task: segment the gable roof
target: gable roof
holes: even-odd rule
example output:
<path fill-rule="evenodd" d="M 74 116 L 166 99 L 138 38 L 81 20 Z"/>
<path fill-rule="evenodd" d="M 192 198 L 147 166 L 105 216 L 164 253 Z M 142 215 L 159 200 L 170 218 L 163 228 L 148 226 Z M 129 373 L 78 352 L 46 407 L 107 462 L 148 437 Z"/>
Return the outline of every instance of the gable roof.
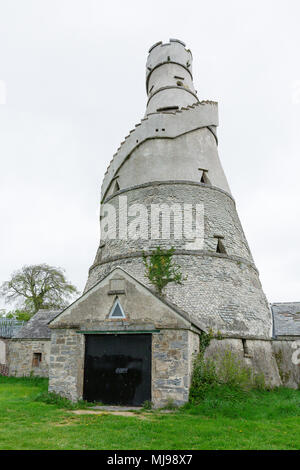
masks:
<path fill-rule="evenodd" d="M 37 338 L 43 339 L 51 337 L 51 331 L 48 326 L 49 321 L 56 317 L 60 312 L 60 310 L 39 310 L 35 315 L 31 317 L 31 319 L 27 322 L 25 324 L 14 336 L 14 338 L 35 339 L 39 339 Z"/>
<path fill-rule="evenodd" d="M 141 287 L 145 289 L 161 302 L 175 312 L 185 320 L 189 322 L 198 329 L 207 332 L 207 327 L 205 327 L 199 319 L 188 313 L 180 309 L 174 304 L 167 300 L 163 297 L 158 295 L 155 291 L 151 289 L 134 277 L 120 266 L 117 266 L 110 271 L 105 277 L 100 280 L 71 304 L 63 310 L 61 311 L 48 322 L 48 324 L 51 324 L 53 320 L 54 320 L 61 315 L 67 310 L 85 297 L 98 286 L 109 277 L 115 273 L 119 271 L 124 275 L 130 278 L 133 282 L 138 283 Z"/>
<path fill-rule="evenodd" d="M 273 315 L 273 327 L 275 336 L 300 336 L 300 302 L 286 302 L 284 303 L 275 303 L 271 304 L 271 307 Z"/>

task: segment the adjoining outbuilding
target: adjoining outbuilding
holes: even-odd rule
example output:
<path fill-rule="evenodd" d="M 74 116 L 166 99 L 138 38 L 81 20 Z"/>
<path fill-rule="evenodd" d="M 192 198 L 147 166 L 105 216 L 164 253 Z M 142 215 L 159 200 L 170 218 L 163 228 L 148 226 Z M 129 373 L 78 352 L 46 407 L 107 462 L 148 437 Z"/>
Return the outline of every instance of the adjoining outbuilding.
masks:
<path fill-rule="evenodd" d="M 299 388 L 300 382 L 300 302 L 284 302 L 280 303 L 273 303 L 271 306 L 273 317 L 273 334 L 274 338 L 273 343 L 273 348 L 281 378 L 283 385 L 293 388 Z"/>
<path fill-rule="evenodd" d="M 43 377 L 48 377 L 49 371 L 49 364 L 50 342 L 51 331 L 48 326 L 48 322 L 58 314 L 60 310 L 40 310 L 27 322 L 11 326 L 10 333 L 6 338 L 0 338 L 0 348 L 1 352 L 0 356 L 2 375 L 18 376 L 17 377 L 32 375 Z"/>
<path fill-rule="evenodd" d="M 0 374 L 5 376 L 9 375 L 8 359 L 9 353 L 9 346 L 10 340 L 18 331 L 24 325 L 24 321 L 19 321 L 15 319 L 7 318 L 0 318 Z"/>
<path fill-rule="evenodd" d="M 152 401 L 156 407 L 162 405 L 172 398 L 177 405 L 187 401 L 194 357 L 198 350 L 201 325 L 198 321 L 168 302 L 159 297 L 155 293 L 122 269 L 117 267 L 82 296 L 50 322 L 51 334 L 51 366 L 49 376 L 49 391 L 57 393 L 74 401 L 82 399 L 110 404 L 140 405 L 146 401 Z"/>

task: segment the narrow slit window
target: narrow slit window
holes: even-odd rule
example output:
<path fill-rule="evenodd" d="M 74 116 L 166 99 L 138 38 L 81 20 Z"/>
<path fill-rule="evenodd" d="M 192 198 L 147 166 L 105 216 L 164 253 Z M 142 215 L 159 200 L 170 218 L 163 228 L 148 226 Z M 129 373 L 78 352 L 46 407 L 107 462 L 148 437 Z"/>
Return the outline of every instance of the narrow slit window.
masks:
<path fill-rule="evenodd" d="M 33 353 L 32 366 L 34 367 L 38 367 L 40 364 L 42 360 L 42 353 Z"/>
<path fill-rule="evenodd" d="M 160 112 L 171 111 L 175 111 L 179 109 L 179 107 L 177 106 L 169 106 L 165 107 L 157 108 L 157 110 L 155 111 Z"/>
<path fill-rule="evenodd" d="M 226 250 L 224 244 L 220 238 L 218 238 L 217 247 L 216 252 L 222 254 L 226 254 Z"/>
<path fill-rule="evenodd" d="M 247 341 L 246 339 L 242 339 L 243 350 L 244 352 L 244 357 L 251 357 L 251 355 L 249 351 L 248 344 L 247 346 Z"/>
<path fill-rule="evenodd" d="M 203 171 L 202 175 L 201 180 L 200 182 L 205 184 L 209 184 L 207 185 L 211 184 L 207 174 L 207 171 Z"/>
<path fill-rule="evenodd" d="M 116 318 L 124 318 L 126 317 L 123 309 L 118 298 L 115 301 L 113 306 L 109 315 L 109 318 L 115 319 Z"/>
<path fill-rule="evenodd" d="M 112 193 L 114 194 L 120 190 L 120 186 L 117 180 L 116 180 L 113 186 L 113 191 Z"/>

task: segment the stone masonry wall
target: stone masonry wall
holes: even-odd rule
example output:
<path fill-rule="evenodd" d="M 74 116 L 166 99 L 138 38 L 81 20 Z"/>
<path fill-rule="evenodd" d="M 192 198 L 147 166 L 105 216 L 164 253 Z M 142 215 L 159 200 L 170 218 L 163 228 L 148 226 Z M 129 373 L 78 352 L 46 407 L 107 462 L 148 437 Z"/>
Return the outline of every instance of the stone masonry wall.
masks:
<path fill-rule="evenodd" d="M 8 339 L 4 338 L 0 338 L 0 364 L 5 365 L 7 361 L 7 347 Z"/>
<path fill-rule="evenodd" d="M 139 280 L 149 286 L 146 277 L 141 254 L 145 250 L 154 249 L 158 244 L 166 248 L 172 246 L 176 248 L 174 259 L 181 267 L 183 274 L 187 275 L 187 279 L 182 286 L 170 284 L 166 290 L 166 298 L 183 310 L 198 317 L 206 326 L 227 336 L 270 338 L 272 322 L 270 309 L 262 288 L 243 230 L 238 217 L 233 199 L 223 191 L 199 184 L 185 184 L 181 182 L 171 184 L 161 183 L 129 190 L 122 193 L 127 199 L 128 207 L 141 201 L 147 206 L 149 214 L 151 205 L 161 202 L 171 205 L 175 203 L 204 204 L 204 243 L 203 250 L 188 250 L 185 239 L 176 240 L 171 236 L 167 239 L 152 239 L 149 232 L 147 240 L 139 239 L 114 239 L 106 240 L 99 250 L 89 275 L 86 290 L 92 287 L 116 266 L 122 267 Z M 216 253 L 217 241 L 216 235 L 222 235 L 227 254 Z M 117 210 L 119 206 L 118 195 L 108 200 Z M 128 225 L 132 221 L 128 216 Z"/>
<path fill-rule="evenodd" d="M 266 384 L 271 387 L 276 387 L 282 385 L 282 382 L 279 374 L 271 341 L 250 340 L 246 340 L 244 344 L 241 339 L 223 339 L 221 340 L 213 339 L 205 352 L 205 357 L 215 359 L 222 356 L 227 351 L 231 351 L 234 356 L 245 366 L 250 368 L 257 374 L 263 374 Z"/>
<path fill-rule="evenodd" d="M 279 372 L 283 385 L 287 387 L 296 389 L 300 388 L 300 363 L 296 364 L 300 359 L 300 339 L 299 337 L 293 340 L 291 339 L 274 340 L 272 343 L 275 357 L 278 366 Z"/>
<path fill-rule="evenodd" d="M 165 405 L 168 400 L 173 400 L 179 406 L 188 400 L 190 380 L 192 371 L 191 355 L 197 352 L 197 335 L 189 330 L 165 330 L 152 335 L 152 399 L 154 406 L 159 407 Z M 76 330 L 53 330 L 51 345 L 51 365 L 49 377 L 49 392 L 54 392 L 73 401 L 77 401 L 83 397 L 84 359 L 84 335 L 76 333 Z"/>
<path fill-rule="evenodd" d="M 164 330 L 159 334 L 154 334 L 152 342 L 152 400 L 155 406 L 164 406 L 169 400 L 173 400 L 178 406 L 188 401 L 191 375 L 191 356 L 196 351 L 196 346 L 193 342 L 195 334 L 187 330 Z"/>
<path fill-rule="evenodd" d="M 11 339 L 8 344 L 8 361 L 9 375 L 19 377 L 32 375 L 43 377 L 48 377 L 49 369 L 50 340 L 20 339 Z M 33 367 L 33 353 L 42 353 L 42 359 L 39 366 Z"/>
<path fill-rule="evenodd" d="M 187 242 L 194 242 L 193 238 L 184 238 L 174 239 L 172 223 L 170 234 L 166 239 L 163 235 L 158 217 L 151 220 L 152 204 L 167 204 L 170 208 L 175 204 L 179 204 L 181 209 L 178 215 L 184 220 L 183 204 L 190 204 L 195 208 L 197 204 L 203 204 L 204 210 L 204 243 L 203 250 L 215 253 L 217 245 L 216 234 L 224 237 L 224 243 L 228 255 L 242 258 L 250 263 L 254 262 L 237 213 L 234 201 L 230 195 L 221 190 L 200 183 L 180 182 L 173 181 L 146 185 L 118 193 L 106 201 L 116 210 L 116 224 L 119 228 L 119 216 L 123 218 L 133 205 L 142 203 L 148 213 L 148 224 L 147 239 L 130 237 L 130 224 L 136 219 L 137 215 L 127 216 L 128 239 L 123 239 L 119 237 L 105 240 L 104 244 L 95 260 L 95 264 L 108 258 L 120 256 L 154 248 L 158 245 L 167 246 L 173 246 L 177 249 L 188 250 Z M 158 231 L 160 238 L 153 238 L 153 234 Z M 120 199 L 123 198 L 124 204 Z"/>
<path fill-rule="evenodd" d="M 68 329 L 57 329 L 52 331 L 51 340 L 51 350 L 49 378 L 49 392 L 53 392 L 67 398 L 72 401 L 76 401 L 82 398 L 83 383 L 84 363 L 84 335 L 78 334 L 77 335 L 76 330 Z"/>
<path fill-rule="evenodd" d="M 9 369 L 7 363 L 8 357 L 8 347 L 9 339 L 5 338 L 0 338 L 0 375 L 4 375 L 5 376 L 9 375 Z"/>

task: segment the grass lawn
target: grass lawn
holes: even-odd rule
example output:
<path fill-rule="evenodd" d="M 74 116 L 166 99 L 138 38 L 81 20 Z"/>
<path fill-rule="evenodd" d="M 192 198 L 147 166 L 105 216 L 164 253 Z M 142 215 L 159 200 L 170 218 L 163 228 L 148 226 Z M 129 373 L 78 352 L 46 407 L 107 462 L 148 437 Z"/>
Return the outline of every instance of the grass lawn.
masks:
<path fill-rule="evenodd" d="M 74 415 L 70 410 L 61 407 L 62 403 L 50 404 L 36 400 L 39 394 L 47 390 L 47 379 L 39 379 L 9 378 L 0 376 L 0 450 L 19 449 L 105 449 L 109 450 L 154 449 L 180 450 L 205 449 L 300 449 L 300 391 L 280 388 L 274 391 L 258 391 L 244 392 L 230 389 L 223 386 L 208 392 L 205 399 L 197 406 L 189 404 L 173 413 L 163 414 L 157 411 L 143 412 L 131 417 L 108 415 Z"/>

